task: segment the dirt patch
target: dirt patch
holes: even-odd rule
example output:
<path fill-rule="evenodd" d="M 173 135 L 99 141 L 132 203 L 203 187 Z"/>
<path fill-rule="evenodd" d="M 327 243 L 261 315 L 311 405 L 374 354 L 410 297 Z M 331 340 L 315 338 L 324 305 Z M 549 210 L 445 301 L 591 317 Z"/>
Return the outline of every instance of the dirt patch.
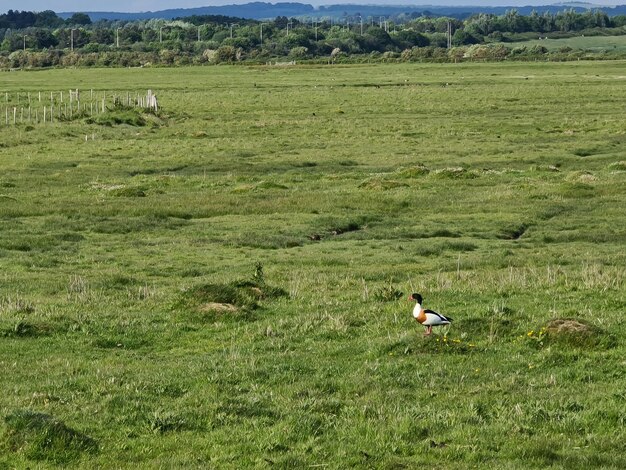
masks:
<path fill-rule="evenodd" d="M 202 312 L 227 313 L 235 313 L 239 310 L 234 304 L 225 303 L 209 302 L 199 306 L 198 310 Z"/>
<path fill-rule="evenodd" d="M 553 320 L 546 325 L 546 331 L 552 334 L 592 334 L 592 328 L 590 325 L 586 324 L 574 319 L 557 319 Z"/>

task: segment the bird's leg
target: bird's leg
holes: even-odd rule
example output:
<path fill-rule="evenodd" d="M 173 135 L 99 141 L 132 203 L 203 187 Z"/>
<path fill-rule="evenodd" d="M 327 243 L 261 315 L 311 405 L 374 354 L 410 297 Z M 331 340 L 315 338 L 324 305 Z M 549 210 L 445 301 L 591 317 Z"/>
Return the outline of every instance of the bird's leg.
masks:
<path fill-rule="evenodd" d="M 432 326 L 428 326 L 425 333 L 423 334 L 426 336 L 427 336 L 431 335 L 432 331 Z"/>

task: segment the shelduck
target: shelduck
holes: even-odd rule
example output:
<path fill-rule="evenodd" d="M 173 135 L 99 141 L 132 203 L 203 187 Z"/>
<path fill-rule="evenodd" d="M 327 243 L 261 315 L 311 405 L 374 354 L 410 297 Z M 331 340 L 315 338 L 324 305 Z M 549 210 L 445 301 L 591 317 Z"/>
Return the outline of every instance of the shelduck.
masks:
<path fill-rule="evenodd" d="M 417 322 L 425 326 L 426 330 L 425 335 L 431 335 L 433 326 L 448 325 L 452 322 L 452 318 L 444 316 L 432 310 L 423 308 L 422 305 L 423 299 L 421 295 L 417 293 L 410 294 L 409 300 L 415 301 L 416 304 L 413 310 L 413 316 Z"/>

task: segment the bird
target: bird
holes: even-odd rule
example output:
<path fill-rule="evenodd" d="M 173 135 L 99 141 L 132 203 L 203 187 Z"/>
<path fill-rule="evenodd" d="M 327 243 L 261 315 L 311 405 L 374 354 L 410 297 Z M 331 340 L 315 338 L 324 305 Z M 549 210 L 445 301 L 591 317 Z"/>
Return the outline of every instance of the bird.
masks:
<path fill-rule="evenodd" d="M 414 293 L 409 296 L 409 300 L 415 301 L 416 304 L 413 310 L 413 316 L 417 322 L 425 326 L 426 328 L 424 335 L 427 336 L 431 334 L 433 326 L 450 325 L 452 321 L 452 317 L 447 317 L 429 309 L 425 309 L 422 307 L 423 297 L 418 293 Z"/>

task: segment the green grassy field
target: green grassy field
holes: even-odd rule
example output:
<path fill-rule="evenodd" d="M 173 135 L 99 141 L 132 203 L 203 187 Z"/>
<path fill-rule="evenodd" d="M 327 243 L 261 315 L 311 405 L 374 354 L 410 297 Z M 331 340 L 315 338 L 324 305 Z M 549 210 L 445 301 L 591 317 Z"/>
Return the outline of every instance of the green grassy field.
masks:
<path fill-rule="evenodd" d="M 626 50 L 626 36 L 583 36 L 559 39 L 547 39 L 523 41 L 506 44 L 510 47 L 521 47 L 525 46 L 529 48 L 536 45 L 545 47 L 550 51 L 555 51 L 567 47 L 576 50 L 583 50 L 593 52 L 613 52 Z"/>
<path fill-rule="evenodd" d="M 0 94 L 85 89 L 114 93 L 156 91 L 163 114 L 138 116 L 131 110 L 113 110 L 93 124 L 86 118 L 48 124 L 0 126 L 0 468 L 313 468 L 626 468 L 625 322 L 626 226 L 626 94 L 624 61 L 553 64 L 374 65 L 276 68 L 232 67 L 14 72 L 0 75 Z M 411 316 L 410 292 L 421 292 L 427 306 L 455 318 L 451 328 L 427 338 Z M 114 115 L 134 116 L 140 125 L 112 124 Z"/>

